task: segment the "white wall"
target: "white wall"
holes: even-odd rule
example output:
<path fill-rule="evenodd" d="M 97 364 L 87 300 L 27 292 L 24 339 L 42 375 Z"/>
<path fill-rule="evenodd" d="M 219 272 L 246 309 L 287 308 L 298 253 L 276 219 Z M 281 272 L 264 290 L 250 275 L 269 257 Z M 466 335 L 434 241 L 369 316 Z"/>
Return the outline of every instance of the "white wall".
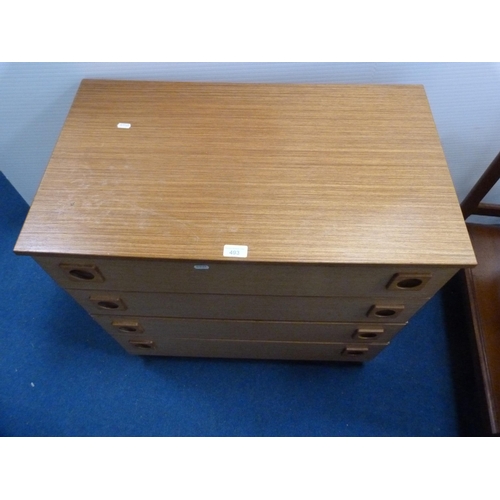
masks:
<path fill-rule="evenodd" d="M 500 63 L 0 63 L 0 169 L 25 199 L 31 203 L 81 79 L 91 78 L 147 79 L 162 80 L 252 82 L 367 83 L 424 84 L 459 199 L 463 198 L 500 149 Z M 490 195 L 486 200 L 500 202 L 500 185 Z"/>

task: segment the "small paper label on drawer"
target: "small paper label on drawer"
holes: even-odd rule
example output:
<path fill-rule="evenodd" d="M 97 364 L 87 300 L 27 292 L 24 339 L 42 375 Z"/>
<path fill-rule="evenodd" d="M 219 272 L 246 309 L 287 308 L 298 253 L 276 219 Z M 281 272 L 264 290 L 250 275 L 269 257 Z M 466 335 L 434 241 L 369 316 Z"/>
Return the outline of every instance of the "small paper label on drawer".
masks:
<path fill-rule="evenodd" d="M 240 258 L 246 258 L 248 254 L 248 246 L 242 245 L 224 245 L 223 254 L 223 256 L 227 257 Z"/>
<path fill-rule="evenodd" d="M 117 128 L 126 129 L 132 128 L 130 123 L 128 123 L 121 122 L 117 124 Z"/>

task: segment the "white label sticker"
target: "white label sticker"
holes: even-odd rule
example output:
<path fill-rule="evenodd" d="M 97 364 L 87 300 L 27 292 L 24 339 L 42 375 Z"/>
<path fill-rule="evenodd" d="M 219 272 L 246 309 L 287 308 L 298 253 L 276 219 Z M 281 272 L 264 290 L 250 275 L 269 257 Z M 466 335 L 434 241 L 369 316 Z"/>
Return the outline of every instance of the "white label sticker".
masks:
<path fill-rule="evenodd" d="M 248 246 L 242 245 L 224 245 L 223 254 L 223 256 L 227 257 L 240 258 L 246 258 L 248 254 Z"/>
<path fill-rule="evenodd" d="M 117 128 L 126 129 L 127 129 L 131 128 L 131 124 L 129 123 L 121 123 L 121 122 L 117 124 Z"/>

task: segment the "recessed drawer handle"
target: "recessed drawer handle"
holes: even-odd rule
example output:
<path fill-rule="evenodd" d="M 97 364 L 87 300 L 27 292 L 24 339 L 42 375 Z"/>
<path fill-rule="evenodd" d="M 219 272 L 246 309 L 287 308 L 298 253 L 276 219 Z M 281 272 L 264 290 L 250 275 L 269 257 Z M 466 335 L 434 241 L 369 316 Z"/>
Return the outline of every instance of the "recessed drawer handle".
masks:
<path fill-rule="evenodd" d="M 133 346 L 135 348 L 140 350 L 144 350 L 155 349 L 156 347 L 155 343 L 153 341 L 149 340 L 129 340 L 129 344 Z"/>
<path fill-rule="evenodd" d="M 382 328 L 358 328 L 354 334 L 353 337 L 360 340 L 374 340 L 384 333 L 384 329 Z"/>
<path fill-rule="evenodd" d="M 118 297 L 114 296 L 93 295 L 88 298 L 98 309 L 109 311 L 112 310 L 126 310 L 127 308 L 123 300 Z"/>
<path fill-rule="evenodd" d="M 144 328 L 136 321 L 114 320 L 116 321 L 112 321 L 112 326 L 117 329 L 119 333 L 131 334 L 144 333 Z"/>
<path fill-rule="evenodd" d="M 105 281 L 103 276 L 99 269 L 94 265 L 77 265 L 73 264 L 61 263 L 59 266 L 65 273 L 68 278 L 73 281 L 84 282 L 97 282 L 101 283 Z"/>
<path fill-rule="evenodd" d="M 380 318 L 391 319 L 397 317 L 404 309 L 404 305 L 375 305 L 370 308 L 367 314 L 368 317 L 373 318 Z"/>
<path fill-rule="evenodd" d="M 417 291 L 423 289 L 432 277 L 432 274 L 428 273 L 396 273 L 391 279 L 388 284 L 386 288 L 390 290 L 409 291 Z"/>
<path fill-rule="evenodd" d="M 369 351 L 368 347 L 347 347 L 342 351 L 341 355 L 347 357 L 360 358 L 366 355 Z"/>

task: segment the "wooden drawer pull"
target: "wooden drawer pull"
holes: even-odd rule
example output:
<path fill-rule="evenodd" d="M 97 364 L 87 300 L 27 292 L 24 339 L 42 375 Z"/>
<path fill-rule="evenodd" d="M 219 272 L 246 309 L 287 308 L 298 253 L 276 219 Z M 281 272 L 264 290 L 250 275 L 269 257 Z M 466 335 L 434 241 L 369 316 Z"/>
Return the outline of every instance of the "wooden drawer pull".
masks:
<path fill-rule="evenodd" d="M 358 328 L 354 334 L 353 337 L 360 340 L 374 340 L 384 333 L 384 329 L 382 328 Z"/>
<path fill-rule="evenodd" d="M 374 305 L 368 312 L 367 316 L 371 318 L 379 318 L 392 319 L 396 317 L 404 310 L 404 306 L 400 305 Z"/>
<path fill-rule="evenodd" d="M 89 298 L 92 303 L 99 309 L 108 311 L 115 310 L 126 310 L 127 308 L 124 302 L 120 298 L 115 296 L 94 295 Z"/>
<path fill-rule="evenodd" d="M 369 350 L 368 347 L 347 347 L 342 351 L 341 355 L 346 357 L 361 358 L 367 354 Z"/>
<path fill-rule="evenodd" d="M 133 346 L 133 347 L 137 349 L 144 350 L 155 349 L 156 347 L 155 343 L 153 341 L 149 340 L 129 340 L 129 344 Z"/>
<path fill-rule="evenodd" d="M 396 273 L 391 279 L 387 285 L 387 289 L 391 290 L 410 291 L 417 291 L 422 289 L 428 282 L 432 278 L 432 274 L 428 273 Z"/>
<path fill-rule="evenodd" d="M 68 278 L 73 281 L 84 282 L 97 282 L 101 283 L 104 282 L 104 278 L 102 274 L 99 270 L 96 265 L 79 265 L 63 263 L 58 266 L 65 272 L 65 273 Z"/>
<path fill-rule="evenodd" d="M 123 320 L 116 320 L 111 323 L 113 327 L 117 329 L 118 332 L 128 334 L 134 334 L 143 333 L 144 329 L 137 321 Z"/>

